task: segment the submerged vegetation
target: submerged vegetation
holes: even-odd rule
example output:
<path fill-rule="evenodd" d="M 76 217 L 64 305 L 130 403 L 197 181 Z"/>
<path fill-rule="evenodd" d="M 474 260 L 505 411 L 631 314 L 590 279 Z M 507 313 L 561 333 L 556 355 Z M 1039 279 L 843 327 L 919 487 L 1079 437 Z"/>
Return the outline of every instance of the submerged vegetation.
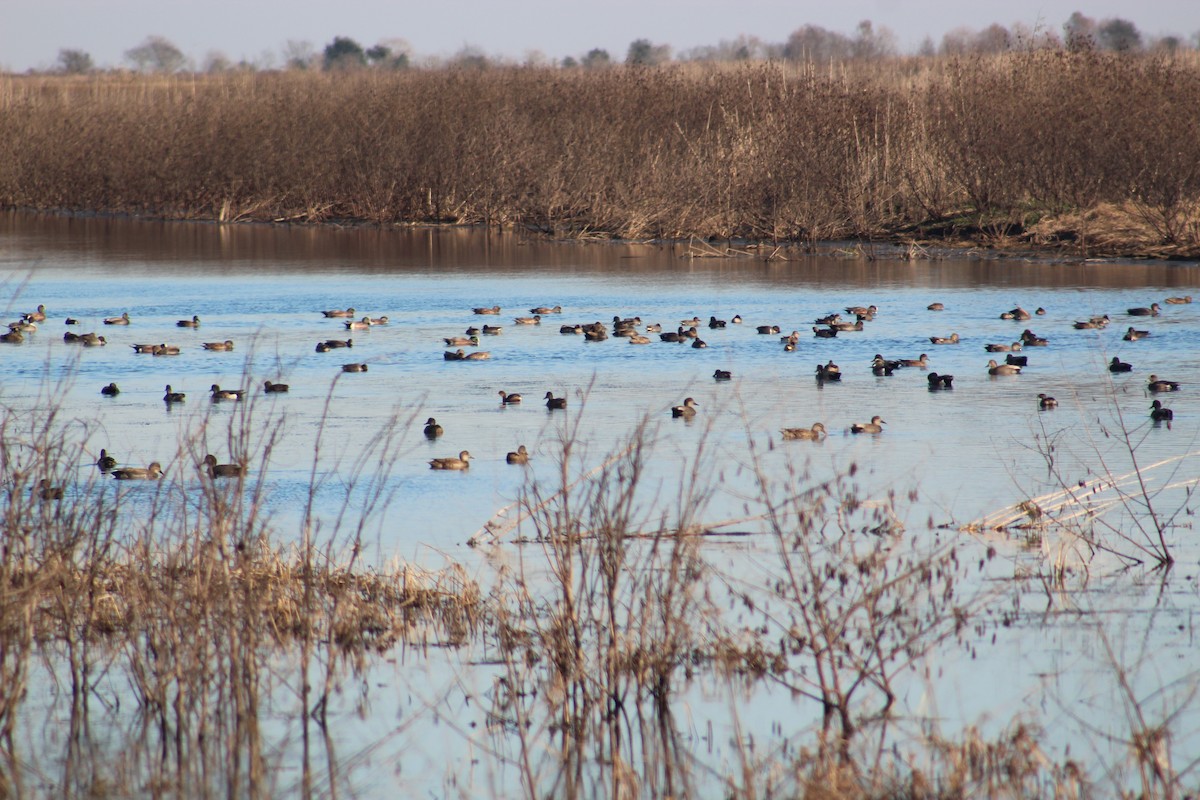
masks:
<path fill-rule="evenodd" d="M 823 67 L 806 64 L 687 65 L 589 70 L 518 68 L 126 76 L 0 77 L 0 203 L 2 207 L 225 221 L 414 223 L 520 225 L 558 235 L 645 238 L 709 237 L 802 242 L 856 237 L 902 241 L 963 240 L 1001 246 L 1058 246 L 1078 253 L 1194 257 L 1200 254 L 1200 64 L 1190 52 L 1130 55 L 1082 49 L 862 61 Z"/>

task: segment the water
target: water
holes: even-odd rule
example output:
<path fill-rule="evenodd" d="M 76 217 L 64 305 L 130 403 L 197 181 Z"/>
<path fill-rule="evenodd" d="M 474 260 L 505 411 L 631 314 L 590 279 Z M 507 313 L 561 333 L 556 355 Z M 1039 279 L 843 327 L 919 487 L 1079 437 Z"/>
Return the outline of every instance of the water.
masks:
<path fill-rule="evenodd" d="M 277 425 L 281 435 L 267 458 L 261 446 L 250 453 L 251 470 L 268 476 L 267 502 L 280 538 L 295 538 L 314 472 L 322 481 L 315 502 L 329 525 L 343 505 L 363 502 L 347 489 L 353 462 L 365 452 L 360 479 L 380 478 L 392 502 L 370 517 L 367 540 L 373 557 L 431 563 L 478 558 L 466 542 L 533 479 L 553 485 L 560 442 L 571 431 L 583 449 L 579 472 L 597 464 L 647 418 L 655 444 L 646 482 L 660 491 L 645 518 L 669 513 L 701 444 L 707 449 L 702 476 L 717 488 L 701 522 L 752 531 L 745 498 L 755 496 L 754 467 L 782 483 L 805 469 L 811 482 L 856 467 L 856 482 L 873 498 L 895 493 L 904 525 L 918 537 L 954 537 L 953 528 L 1014 503 L 1130 465 L 1120 432 L 1122 418 L 1142 466 L 1190 454 L 1199 448 L 1200 305 L 1165 305 L 1157 318 L 1129 317 L 1124 310 L 1200 289 L 1200 267 L 1194 264 L 1090 262 L 952 257 L 907 263 L 885 249 L 767 258 L 766 250 L 735 258 L 691 258 L 688 246 L 554 243 L 518 234 L 475 231 L 273 228 L 0 215 L 0 251 L 8 320 L 45 303 L 50 318 L 22 345 L 0 345 L 4 368 L 0 401 L 21 414 L 46 403 L 48 390 L 83 430 L 90 454 L 105 447 L 127 465 L 163 461 L 169 474 L 197 480 L 186 442 L 203 429 L 204 448 L 231 460 L 228 425 L 241 419 L 237 404 L 209 402 L 210 384 L 251 390 L 255 431 Z M 1039 675 L 1060 673 L 1088 647 L 1086 634 L 1057 620 L 1018 616 L 1018 636 L 984 647 L 986 669 L 970 656 L 946 655 L 957 678 L 933 681 L 923 703 L 968 721 L 1039 695 Z M 1197 558 L 1189 514 L 1169 533 L 1184 570 L 1157 592 L 1118 582 L 1114 600 L 1101 592 L 1077 594 L 1067 603 L 1164 622 L 1145 626 L 1175 675 L 1188 673 L 1175 655 L 1190 646 Z M 661 343 L 635 347 L 620 337 L 596 344 L 559 332 L 559 325 L 637 315 L 670 331 L 684 318 L 740 315 L 744 323 L 700 332 L 707 349 Z M 1031 365 L 1019 377 L 989 377 L 983 344 L 1013 342 L 1025 327 L 1050 340 L 1050 347 L 1025 349 Z M 1019 536 L 986 533 L 962 543 L 1000 548 L 990 577 L 1004 581 L 1042 561 L 1041 551 L 1022 548 Z M 504 325 L 503 335 L 481 337 L 488 362 L 445 362 L 442 339 L 483 323 Z M 874 304 L 880 311 L 863 332 L 814 339 L 813 319 L 849 306 Z M 878 378 L 868 368 L 876 352 L 890 359 L 929 355 L 929 370 L 956 376 L 953 391 L 929 392 L 924 370 L 909 368 Z M 1177 416 L 1170 427 L 1150 425 L 1147 375 L 1181 381 L 1184 391 L 1162 396 Z M 319 312 L 348 307 L 391 324 L 354 332 Z M 781 442 L 777 431 L 820 421 L 831 433 L 823 442 Z M 475 459 L 463 473 L 430 471 L 427 460 L 467 449 Z M 109 346 L 87 349 L 61 341 L 64 330 L 102 333 Z M 163 342 L 184 348 L 180 356 L 136 355 L 130 344 Z M 850 436 L 848 426 L 878 414 L 888 423 L 881 435 Z M 817 384 L 813 367 L 832 359 L 843 368 L 841 384 Z M 730 560 L 769 558 L 769 547 L 729 542 Z M 690 395 L 701 408 L 695 421 L 672 419 L 669 410 Z M 1043 603 L 1040 587 L 1016 589 L 1001 605 Z M 541 305 L 564 307 L 534 327 L 513 322 Z M 505 464 L 504 455 L 523 443 L 534 456 L 528 469 Z M 1107 330 L 1073 330 L 1073 322 L 1104 313 L 1114 320 Z M 1026 322 L 1002 320 L 999 312 L 1018 306 L 1047 312 Z M 549 412 L 540 400 L 547 391 L 570 398 L 567 412 Z M 1117 573 L 1118 564 L 1102 556 L 1092 563 L 1094 582 Z M 445 426 L 445 436 L 430 443 L 420 433 L 429 415 Z M 187 403 L 169 409 L 161 400 L 165 384 L 188 394 Z M 1024 676 L 999 692 L 979 694 L 979 686 L 1015 673 Z M 1114 354 L 1136 366 L 1130 375 L 1112 375 L 1104 367 Z M 315 353 L 317 341 L 353 338 L 354 348 Z M 70 493 L 99 478 L 91 464 L 81 464 Z M 261 395 L 264 378 L 292 385 L 287 395 Z M 1165 481 L 1195 476 L 1195 458 L 1186 458 Z M 1147 340 L 1125 343 L 1121 335 L 1129 325 L 1152 331 Z M 234 340 L 234 353 L 207 352 L 200 342 Z M 796 352 L 785 352 L 779 338 L 795 329 L 802 334 Z M 521 406 L 501 406 L 500 389 L 524 395 Z M 1059 399 L 1057 411 L 1038 411 L 1039 392 Z M 117 399 L 101 398 L 99 388 L 113 380 L 122 388 Z M 760 696 L 756 713 L 773 720 L 780 712 Z M 126 310 L 134 321 L 127 327 L 101 324 Z M 499 317 L 473 315 L 473 306 L 502 306 Z M 365 374 L 342 374 L 342 363 L 367 362 Z M 955 332 L 959 345 L 937 346 L 928 339 Z M 1172 508 L 1185 502 L 1178 491 L 1158 499 Z M 196 331 L 174 325 L 195 315 L 202 319 Z M 731 369 L 735 380 L 717 384 L 711 374 Z M 780 325 L 780 335 L 757 335 L 761 324 Z M 1031 647 L 1047 659 L 1029 665 Z"/>

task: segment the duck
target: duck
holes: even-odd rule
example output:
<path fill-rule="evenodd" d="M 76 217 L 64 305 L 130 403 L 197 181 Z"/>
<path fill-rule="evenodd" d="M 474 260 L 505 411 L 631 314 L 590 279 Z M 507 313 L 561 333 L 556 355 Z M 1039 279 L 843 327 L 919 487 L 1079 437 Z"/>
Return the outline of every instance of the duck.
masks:
<path fill-rule="evenodd" d="M 24 335 L 19 331 L 15 330 L 11 330 L 3 334 L 0 334 L 0 341 L 13 344 L 19 344 L 24 342 Z"/>
<path fill-rule="evenodd" d="M 38 324 L 23 318 L 22 320 L 14 322 L 8 323 L 8 329 L 11 331 L 19 331 L 23 333 L 32 333 L 38 331 Z"/>
<path fill-rule="evenodd" d="M 683 329 L 679 328 L 676 332 L 667 331 L 659 334 L 660 341 L 670 343 L 681 343 L 686 338 Z"/>
<path fill-rule="evenodd" d="M 1108 370 L 1113 373 L 1120 373 L 1131 372 L 1133 369 L 1133 365 L 1127 362 L 1123 362 L 1116 356 L 1113 357 L 1108 367 Z"/>
<path fill-rule="evenodd" d="M 645 325 L 645 333 L 661 333 L 662 329 L 661 323 L 653 323 Z"/>
<path fill-rule="evenodd" d="M 1160 306 L 1156 303 L 1152 303 L 1150 307 L 1139 307 L 1127 309 L 1127 314 L 1134 316 L 1158 316 L 1160 312 Z"/>
<path fill-rule="evenodd" d="M 443 357 L 445 361 L 457 361 L 465 359 L 465 351 L 460 348 L 455 351 L 443 351 Z"/>
<path fill-rule="evenodd" d="M 186 399 L 186 394 L 182 392 L 174 392 L 170 384 L 165 386 L 165 393 L 163 399 L 167 404 L 182 402 Z"/>
<path fill-rule="evenodd" d="M 194 315 L 190 320 L 178 320 L 175 326 L 183 328 L 196 328 L 200 326 L 200 319 L 198 315 Z"/>
<path fill-rule="evenodd" d="M 694 349 L 702 349 L 708 347 L 707 343 L 703 339 L 697 338 L 693 340 L 691 347 Z"/>
<path fill-rule="evenodd" d="M 899 366 L 896 362 L 885 360 L 881 355 L 876 354 L 871 363 L 872 372 L 877 376 L 889 376 L 893 375 L 895 369 Z"/>
<path fill-rule="evenodd" d="M 135 353 L 142 354 L 153 354 L 159 345 L 157 344 L 130 344 Z"/>
<path fill-rule="evenodd" d="M 1146 330 L 1137 330 L 1131 326 L 1130 326 L 1122 338 L 1126 341 L 1136 341 L 1150 336 L 1150 331 Z"/>
<path fill-rule="evenodd" d="M 518 393 L 508 393 L 504 390 L 499 390 L 498 394 L 499 394 L 502 404 L 506 405 L 515 404 L 520 404 L 522 401 L 522 396 Z"/>
<path fill-rule="evenodd" d="M 210 389 L 212 400 L 216 401 L 229 400 L 241 400 L 246 390 L 238 389 L 233 390 L 227 389 L 221 389 L 218 384 L 212 384 Z"/>
<path fill-rule="evenodd" d="M 477 315 L 499 315 L 501 312 L 501 308 L 499 305 L 495 305 L 489 308 L 481 307 L 473 308 L 472 312 Z"/>
<path fill-rule="evenodd" d="M 956 332 L 947 337 L 929 337 L 932 344 L 939 345 L 943 345 L 958 344 L 960 340 L 959 336 Z"/>
<path fill-rule="evenodd" d="M 842 321 L 831 323 L 829 327 L 841 332 L 854 332 L 864 330 L 864 321 L 860 318 L 854 322 Z"/>
<path fill-rule="evenodd" d="M 491 358 L 490 352 L 486 351 L 474 351 L 476 352 L 466 353 L 460 360 L 476 361 L 487 360 Z"/>
<path fill-rule="evenodd" d="M 694 315 L 691 319 L 684 319 L 680 321 L 680 324 L 684 326 L 699 326 L 702 322 L 699 317 Z"/>
<path fill-rule="evenodd" d="M 342 365 L 342 371 L 346 373 L 363 373 L 368 371 L 368 363 L 348 363 Z"/>
<path fill-rule="evenodd" d="M 202 349 L 210 351 L 218 351 L 225 352 L 234 350 L 234 342 L 231 340 L 226 340 L 222 342 L 208 342 L 202 343 Z"/>
<path fill-rule="evenodd" d="M 44 304 L 39 304 L 34 312 L 30 312 L 23 315 L 26 319 L 35 322 L 44 322 L 46 319 L 46 308 Z"/>
<path fill-rule="evenodd" d="M 469 337 L 460 336 L 450 337 L 443 337 L 446 346 L 458 347 L 471 346 L 479 346 L 480 340 L 476 334 Z"/>
<path fill-rule="evenodd" d="M 640 334 L 631 334 L 628 338 L 629 344 L 642 345 L 647 344 L 651 344 L 652 340 L 648 337 Z"/>
<path fill-rule="evenodd" d="M 672 417 L 678 418 L 683 417 L 687 418 L 694 417 L 697 413 L 697 406 L 693 398 L 689 397 L 683 401 L 682 405 L 673 406 L 671 409 Z"/>
<path fill-rule="evenodd" d="M 882 426 L 887 423 L 879 416 L 877 415 L 872 417 L 871 422 L 861 423 L 853 423 L 850 427 L 851 433 L 859 434 L 864 433 L 881 433 L 883 429 Z"/>
<path fill-rule="evenodd" d="M 954 379 L 954 375 L 940 374 L 936 372 L 930 372 L 927 376 L 928 387 L 930 391 L 934 391 L 953 388 L 952 384 Z"/>
<path fill-rule="evenodd" d="M 548 391 L 545 396 L 545 404 L 549 410 L 564 409 L 567 407 L 567 397 L 554 398 L 552 392 Z"/>
<path fill-rule="evenodd" d="M 389 317 L 386 315 L 375 318 L 363 318 L 372 326 L 381 326 L 388 325 L 390 321 Z"/>
<path fill-rule="evenodd" d="M 756 327 L 757 333 L 763 335 L 778 334 L 782 331 L 779 325 L 764 325 Z"/>
<path fill-rule="evenodd" d="M 495 326 L 484 324 L 482 327 L 482 333 L 486 335 L 500 335 L 503 331 L 503 326 Z"/>
<path fill-rule="evenodd" d="M 119 396 L 120 390 L 115 382 L 109 382 L 111 383 L 103 387 L 100 391 L 101 395 L 112 397 Z"/>
<path fill-rule="evenodd" d="M 356 313 L 354 307 L 349 307 L 344 310 L 336 310 L 338 309 L 322 311 L 322 313 L 325 318 L 343 318 L 354 317 Z"/>
<path fill-rule="evenodd" d="M 31 494 L 42 500 L 62 500 L 64 493 L 64 489 L 60 486 L 53 486 L 50 480 L 44 478 L 39 480 L 38 484 L 30 489 Z"/>
<path fill-rule="evenodd" d="M 846 313 L 867 317 L 874 316 L 878 311 L 878 307 L 873 304 L 865 307 L 861 306 L 853 306 L 845 308 Z"/>
<path fill-rule="evenodd" d="M 735 324 L 740 324 L 744 321 L 740 314 L 736 314 L 730 319 L 730 323 Z"/>
<path fill-rule="evenodd" d="M 431 417 L 427 419 L 427 420 L 423 430 L 425 437 L 429 439 L 435 439 L 443 435 L 443 427 L 436 422 L 435 418 Z"/>
<path fill-rule="evenodd" d="M 815 338 L 836 338 L 838 331 L 836 328 L 830 328 L 828 327 L 824 328 L 813 326 L 812 328 Z"/>
<path fill-rule="evenodd" d="M 785 343 L 783 348 L 785 352 L 792 352 L 796 350 L 797 344 L 790 342 Z"/>
<path fill-rule="evenodd" d="M 822 422 L 816 422 L 809 428 L 787 428 L 781 429 L 782 438 L 785 440 L 819 440 L 826 435 L 826 429 Z"/>
<path fill-rule="evenodd" d="M 518 317 L 514 318 L 514 323 L 522 325 L 540 325 L 541 321 L 541 315 L 535 315 L 531 317 Z"/>
<path fill-rule="evenodd" d="M 941 311 L 945 310 L 945 305 L 941 302 L 933 302 L 926 306 L 927 310 L 932 311 Z"/>
<path fill-rule="evenodd" d="M 1108 315 L 1106 314 L 1102 316 L 1094 316 L 1086 321 L 1077 321 L 1073 323 L 1073 327 L 1078 330 L 1095 329 L 1104 329 L 1111 321 Z"/>
<path fill-rule="evenodd" d="M 1160 400 L 1154 400 L 1151 407 L 1150 414 L 1150 418 L 1155 422 L 1168 421 L 1173 420 L 1173 413 L 1172 409 L 1163 406 Z"/>
<path fill-rule="evenodd" d="M 1169 304 L 1179 305 L 1182 304 L 1189 304 L 1192 302 L 1192 298 L 1189 294 L 1188 296 L 1175 296 L 1166 298 L 1165 302 Z"/>
<path fill-rule="evenodd" d="M 924 368 L 928 366 L 928 357 L 926 353 L 922 353 L 917 359 L 901 359 L 897 362 L 902 366 L 907 367 L 917 367 Z"/>
<path fill-rule="evenodd" d="M 103 323 L 107 325 L 130 325 L 131 320 L 128 312 L 123 312 L 121 316 L 117 317 L 111 317 L 103 319 Z"/>
<path fill-rule="evenodd" d="M 1180 387 L 1180 383 L 1163 379 L 1159 379 L 1157 375 L 1151 374 L 1148 379 L 1148 389 L 1152 392 L 1169 392 L 1178 391 Z"/>
<path fill-rule="evenodd" d="M 827 326 L 839 322 L 841 319 L 841 315 L 837 313 L 831 313 L 825 316 L 821 317 L 814 320 L 813 324 L 820 326 Z"/>
<path fill-rule="evenodd" d="M 353 339 L 342 340 L 332 339 L 328 339 L 323 342 L 327 349 L 346 348 L 353 348 Z"/>
<path fill-rule="evenodd" d="M 718 319 L 714 316 L 711 316 L 707 326 L 711 329 L 722 329 L 727 327 L 727 321 Z"/>
<path fill-rule="evenodd" d="M 1023 355 L 1019 356 L 1009 353 L 1005 358 L 1005 363 L 1011 365 L 1024 367 L 1028 365 L 1028 356 Z"/>
<path fill-rule="evenodd" d="M 1044 393 L 1037 394 L 1039 409 L 1046 410 L 1057 408 L 1059 404 L 1056 398 Z"/>
<path fill-rule="evenodd" d="M 586 342 L 595 342 L 607 340 L 609 337 L 606 329 L 602 325 L 601 327 L 585 328 L 583 332 Z"/>
<path fill-rule="evenodd" d="M 1019 342 L 1013 342 L 1011 345 L 1007 344 L 989 344 L 985 345 L 985 351 L 990 352 L 1001 352 L 1020 351 L 1023 345 Z"/>
<path fill-rule="evenodd" d="M 344 322 L 345 328 L 349 330 L 362 330 L 369 329 L 373 324 L 369 317 L 365 316 L 360 320 L 349 320 Z"/>
<path fill-rule="evenodd" d="M 158 480 L 163 473 L 160 462 L 154 461 L 144 468 L 136 467 L 130 467 L 111 470 L 111 475 L 118 480 Z"/>
<path fill-rule="evenodd" d="M 242 465 L 230 463 L 224 464 L 219 464 L 215 456 L 211 454 L 207 454 L 203 461 L 203 467 L 206 475 L 211 478 L 226 477 L 239 477 L 244 475 L 244 469 Z"/>
<path fill-rule="evenodd" d="M 555 313 L 562 313 L 562 308 L 559 304 L 552 307 L 542 306 L 530 309 L 530 313 L 536 315 L 543 315 Z"/>
<path fill-rule="evenodd" d="M 990 375 L 997 376 L 1015 375 L 1020 374 L 1022 367 L 1020 366 L 1006 363 L 1004 364 L 999 364 L 993 359 L 988 361 L 988 371 Z"/>
<path fill-rule="evenodd" d="M 99 456 L 96 462 L 96 466 L 103 472 L 108 472 L 115 468 L 118 462 L 114 457 L 107 453 L 106 449 L 102 448 Z"/>
<path fill-rule="evenodd" d="M 1000 319 L 1006 319 L 1023 321 L 1031 319 L 1032 315 L 1019 306 L 1011 310 L 1004 312 L 1000 315 Z"/>
<path fill-rule="evenodd" d="M 269 394 L 276 393 L 285 393 L 289 392 L 289 385 L 280 383 L 274 383 L 269 379 L 264 381 L 264 392 Z"/>
<path fill-rule="evenodd" d="M 153 355 L 158 356 L 180 355 L 182 349 L 176 345 L 159 344 L 152 352 Z"/>
<path fill-rule="evenodd" d="M 1021 340 L 1023 346 L 1048 346 L 1048 339 L 1041 337 L 1039 337 L 1029 329 L 1025 329 L 1022 333 Z"/>
<path fill-rule="evenodd" d="M 841 380 L 841 376 L 840 367 L 830 360 L 825 365 L 819 364 L 816 367 L 816 379 L 820 382 L 836 382 Z"/>
<path fill-rule="evenodd" d="M 457 457 L 434 458 L 429 461 L 430 468 L 438 470 L 465 470 L 469 468 L 469 461 L 472 457 L 468 451 L 462 450 Z"/>
<path fill-rule="evenodd" d="M 79 319 L 69 317 L 65 319 L 65 324 L 69 326 L 74 325 L 79 325 Z"/>
<path fill-rule="evenodd" d="M 80 341 L 82 337 L 78 334 L 69 331 L 64 333 L 63 338 L 64 343 L 74 343 Z"/>
<path fill-rule="evenodd" d="M 85 347 L 106 346 L 107 342 L 104 336 L 97 336 L 93 331 L 80 336 L 78 341 Z"/>
<path fill-rule="evenodd" d="M 729 370 L 716 369 L 713 374 L 714 381 L 728 381 L 732 379 L 732 372 Z"/>
<path fill-rule="evenodd" d="M 578 323 L 571 325 L 559 325 L 558 332 L 565 335 L 569 335 L 573 334 L 577 336 L 583 333 L 583 326 Z"/>
<path fill-rule="evenodd" d="M 506 462 L 509 464 L 527 464 L 529 460 L 529 455 L 525 445 L 520 445 L 516 451 L 507 453 L 506 458 Z"/>

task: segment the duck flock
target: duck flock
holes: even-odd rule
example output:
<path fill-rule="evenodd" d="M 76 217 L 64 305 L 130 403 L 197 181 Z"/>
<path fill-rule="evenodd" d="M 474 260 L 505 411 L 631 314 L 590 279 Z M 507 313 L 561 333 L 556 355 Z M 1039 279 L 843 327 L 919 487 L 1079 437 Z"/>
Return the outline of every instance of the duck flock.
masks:
<path fill-rule="evenodd" d="M 558 333 L 592 342 L 624 339 L 630 345 L 709 347 L 702 335 L 712 335 L 728 327 L 746 324 L 738 314 L 726 321 L 711 315 L 706 322 L 696 315 L 664 330 L 662 323 L 645 323 L 638 317 L 613 317 L 610 324 L 597 321 L 558 324 Z M 984 354 L 991 356 L 981 368 L 993 376 L 1017 376 L 1029 363 L 1030 351 L 1050 344 L 1028 326 L 1012 341 L 983 344 Z M 492 353 L 480 347 L 487 338 L 504 334 L 503 324 L 471 324 L 460 334 L 442 336 L 444 362 L 487 361 Z M 865 332 L 881 310 L 875 305 L 844 307 L 844 313 L 830 313 L 811 321 L 812 338 L 828 339 Z M 922 370 L 930 392 L 953 391 L 955 376 L 928 370 L 931 362 L 927 352 L 915 358 L 886 358 L 878 352 L 866 367 L 874 376 L 888 377 L 902 370 Z M 123 467 L 104 449 L 96 466 L 119 480 L 154 480 L 164 475 L 160 462 L 153 462 L 144 467 Z M 9 324 L 0 342 L 18 345 L 36 333 L 48 320 L 45 305 Z M 388 316 L 359 316 L 354 308 L 322 310 L 321 317 L 342 322 L 346 333 L 390 325 Z M 136 355 L 179 356 L 184 348 L 167 343 L 163 335 L 159 340 L 126 343 Z M 561 305 L 532 307 L 527 315 L 513 317 L 514 327 L 539 327 L 551 317 L 564 314 Z M 210 453 L 198 467 L 210 479 L 244 476 L 244 464 L 222 464 Z M 783 351 L 795 351 L 805 336 L 796 330 L 783 336 L 779 325 L 751 325 L 759 336 L 778 336 Z M 825 424 L 819 421 L 806 428 L 781 428 L 782 439 L 818 441 L 828 434 Z M 468 470 L 472 456 L 464 449 L 457 454 L 430 459 L 429 468 L 436 470 Z M 110 338 L 94 331 L 80 334 L 70 329 L 63 336 L 64 342 L 90 348 L 108 346 Z M 252 390 L 222 387 L 214 382 L 207 391 L 210 402 L 239 402 Z M 841 382 L 843 371 L 832 359 L 815 366 L 814 379 L 821 383 Z M 881 434 L 887 422 L 877 415 L 870 420 L 850 423 L 846 429 L 851 434 Z M 702 411 L 694 398 L 687 397 L 669 409 L 672 417 L 692 420 Z M 316 352 L 351 352 L 354 339 L 323 338 L 316 343 Z M 1179 391 L 1180 382 L 1150 374 L 1145 388 L 1155 394 Z M 1000 314 L 1000 318 L 1022 322 L 1035 320 L 1046 313 L 1040 307 L 1031 313 L 1017 306 Z M 1153 423 L 1171 423 L 1174 411 L 1155 398 L 1148 414 Z M 1112 321 L 1107 314 L 1073 322 L 1075 330 L 1104 330 Z M 928 337 L 930 347 L 955 347 L 964 344 L 957 331 Z M 1125 310 L 1129 317 L 1157 317 L 1165 312 L 1158 302 Z M 567 399 L 548 390 L 540 400 L 551 411 L 567 409 Z M 528 464 L 530 455 L 524 444 L 505 455 L 506 464 Z M 203 351 L 235 352 L 234 340 L 200 342 Z M 162 399 L 167 406 L 185 402 L 188 395 L 167 384 Z M 422 430 L 428 439 L 437 440 L 445 432 L 435 418 L 429 417 Z M 1057 407 L 1059 402 L 1047 393 L 1036 393 L 1037 408 L 1046 412 Z M 287 394 L 290 386 L 267 379 L 260 390 L 271 395 Z M 1122 338 L 1131 342 L 1149 338 L 1152 332 L 1129 325 Z M 520 405 L 523 396 L 501 389 L 497 391 L 502 406 Z M 133 321 L 130 313 L 104 318 L 104 326 L 131 326 Z M 1133 371 L 1133 365 L 1114 356 L 1107 367 L 1113 374 Z M 368 362 L 346 362 L 339 367 L 343 373 L 368 373 Z M 499 317 L 504 309 L 497 305 L 470 309 L 475 316 Z M 177 329 L 201 329 L 201 318 L 197 315 L 176 321 Z M 42 483 L 32 489 L 47 497 L 61 496 L 61 488 Z M 718 368 L 711 377 L 719 383 L 735 379 L 734 370 Z M 114 381 L 98 389 L 105 397 L 117 397 L 121 390 Z M 1167 306 L 1192 303 L 1190 296 L 1168 297 L 1162 302 Z M 929 303 L 927 311 L 945 311 L 943 303 Z M 79 320 L 66 318 L 68 328 L 78 327 Z"/>

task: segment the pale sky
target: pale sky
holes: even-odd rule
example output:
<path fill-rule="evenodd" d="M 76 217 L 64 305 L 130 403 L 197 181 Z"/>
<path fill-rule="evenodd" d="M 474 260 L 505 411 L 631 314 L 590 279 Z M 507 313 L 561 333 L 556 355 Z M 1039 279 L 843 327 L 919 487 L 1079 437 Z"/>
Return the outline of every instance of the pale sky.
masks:
<path fill-rule="evenodd" d="M 1200 0 L 839 0 L 427 0 L 0 0 L 0 68 L 18 72 L 53 67 L 61 47 L 87 51 L 100 68 L 127 65 L 122 54 L 152 35 L 164 36 L 198 64 L 213 50 L 233 60 L 282 63 L 283 46 L 290 40 L 309 42 L 318 53 L 336 36 L 348 36 L 366 47 L 391 39 L 405 39 L 416 56 L 450 56 L 466 46 L 521 62 L 533 50 L 554 59 L 580 55 L 595 47 L 606 49 L 615 60 L 622 60 L 631 41 L 641 38 L 672 46 L 674 52 L 747 34 L 769 42 L 783 42 L 792 30 L 809 23 L 850 35 L 861 19 L 891 28 L 904 52 L 912 52 L 927 34 L 937 43 L 945 32 L 963 26 L 978 30 L 996 21 L 1008 27 L 1017 22 L 1061 32 L 1061 25 L 1075 9 L 1098 20 L 1117 16 L 1134 22 L 1145 37 L 1175 34 L 1186 38 L 1200 29 Z"/>

